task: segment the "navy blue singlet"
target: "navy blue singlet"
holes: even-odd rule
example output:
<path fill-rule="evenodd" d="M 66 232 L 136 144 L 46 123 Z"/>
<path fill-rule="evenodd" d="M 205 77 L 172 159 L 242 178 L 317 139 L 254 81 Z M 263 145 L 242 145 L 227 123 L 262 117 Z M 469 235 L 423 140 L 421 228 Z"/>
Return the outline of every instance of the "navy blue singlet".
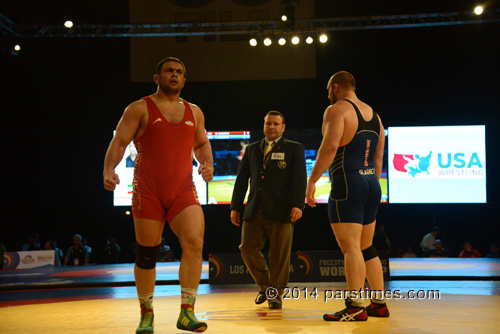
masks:
<path fill-rule="evenodd" d="M 339 222 L 369 224 L 375 221 L 381 197 L 381 188 L 375 170 L 374 156 L 380 133 L 380 123 L 377 115 L 374 111 L 371 121 L 365 121 L 356 105 L 352 102 L 346 99 L 354 107 L 358 120 L 358 127 L 354 138 L 346 145 L 339 148 L 332 164 L 329 169 L 332 186 L 328 206 L 329 219 L 332 224 Z"/>

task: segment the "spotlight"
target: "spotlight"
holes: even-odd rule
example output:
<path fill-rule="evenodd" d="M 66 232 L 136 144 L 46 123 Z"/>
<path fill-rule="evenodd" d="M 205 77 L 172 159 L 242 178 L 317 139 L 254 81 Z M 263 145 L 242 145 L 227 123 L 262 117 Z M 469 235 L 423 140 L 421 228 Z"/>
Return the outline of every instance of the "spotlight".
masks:
<path fill-rule="evenodd" d="M 131 213 L 128 209 L 126 212 L 125 210 L 125 215 L 130 215 Z"/>
<path fill-rule="evenodd" d="M 286 29 L 293 29 L 295 25 L 295 10 L 299 3 L 299 0 L 281 0 L 282 5 L 283 5 L 281 13 L 281 20 L 285 23 L 284 25 Z"/>
<path fill-rule="evenodd" d="M 328 39 L 327 35 L 326 34 L 322 34 L 321 36 L 320 34 L 319 41 L 322 43 L 326 43 Z"/>
<path fill-rule="evenodd" d="M 69 29 L 73 27 L 73 22 L 69 20 L 65 22 L 64 25 L 65 27 Z"/>
<path fill-rule="evenodd" d="M 477 15 L 481 15 L 483 13 L 484 9 L 482 6 L 477 6 L 476 8 L 475 6 L 474 13 Z"/>
<path fill-rule="evenodd" d="M 4 45 L 4 47 L 2 48 L 0 48 L 0 51 L 5 51 L 15 56 L 16 56 L 20 53 L 21 49 L 21 46 L 18 44 L 12 45 L 14 44 L 10 44 L 8 45 Z"/>
<path fill-rule="evenodd" d="M 310 36 L 309 35 L 306 39 L 306 43 L 308 44 L 312 44 L 313 42 L 313 38 Z"/>
<path fill-rule="evenodd" d="M 251 38 L 253 39 L 250 39 L 249 44 L 253 47 L 255 47 L 257 44 L 257 40 L 255 38 Z"/>
<path fill-rule="evenodd" d="M 295 36 L 294 36 L 291 41 L 293 43 L 291 44 L 297 45 L 300 41 L 299 37 Z"/>
<path fill-rule="evenodd" d="M 282 38 L 279 39 L 278 42 L 279 45 L 285 45 L 286 43 L 286 39 L 282 37 Z"/>
<path fill-rule="evenodd" d="M 272 44 L 272 40 L 268 37 L 266 38 L 265 38 L 263 42 L 265 46 L 270 46 Z"/>

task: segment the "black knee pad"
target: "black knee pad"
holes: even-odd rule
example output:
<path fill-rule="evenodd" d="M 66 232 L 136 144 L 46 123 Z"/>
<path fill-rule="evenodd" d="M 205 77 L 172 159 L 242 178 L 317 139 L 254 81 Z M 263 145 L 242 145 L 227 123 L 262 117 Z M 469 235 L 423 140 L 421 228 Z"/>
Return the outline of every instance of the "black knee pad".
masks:
<path fill-rule="evenodd" d="M 156 266 L 156 262 L 158 257 L 160 253 L 160 244 L 156 246 L 150 247 L 142 246 L 139 244 L 137 244 L 136 251 L 136 259 L 135 263 L 139 268 L 144 269 L 154 269 Z"/>
<path fill-rule="evenodd" d="M 370 260 L 376 257 L 378 257 L 378 254 L 375 248 L 374 248 L 372 244 L 371 246 L 363 250 L 362 251 L 362 252 L 364 259 L 365 262 Z"/>

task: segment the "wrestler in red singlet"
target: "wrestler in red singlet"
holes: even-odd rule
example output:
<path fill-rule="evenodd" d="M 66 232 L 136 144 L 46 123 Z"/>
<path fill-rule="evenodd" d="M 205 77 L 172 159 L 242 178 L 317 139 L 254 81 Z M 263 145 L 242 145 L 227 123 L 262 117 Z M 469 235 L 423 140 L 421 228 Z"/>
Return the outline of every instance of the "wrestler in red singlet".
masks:
<path fill-rule="evenodd" d="M 183 119 L 178 124 L 173 124 L 166 120 L 150 97 L 143 97 L 147 103 L 149 118 L 146 130 L 139 138 L 133 139 L 138 152 L 135 165 L 133 187 L 132 209 L 134 217 L 171 222 L 173 218 L 185 208 L 191 205 L 200 205 L 192 178 L 192 151 L 195 134 L 195 123 L 192 111 L 188 103 L 184 99 L 185 111 Z"/>

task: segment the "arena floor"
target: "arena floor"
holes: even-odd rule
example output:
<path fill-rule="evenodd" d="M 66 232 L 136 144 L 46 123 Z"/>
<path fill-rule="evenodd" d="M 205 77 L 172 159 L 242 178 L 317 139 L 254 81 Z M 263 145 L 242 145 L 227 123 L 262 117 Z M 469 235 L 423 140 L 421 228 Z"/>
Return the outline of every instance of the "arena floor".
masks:
<path fill-rule="evenodd" d="M 199 319 L 208 322 L 208 333 L 383 333 L 497 333 L 500 326 L 498 314 L 500 310 L 500 261 L 483 259 L 441 259 L 430 261 L 423 259 L 391 259 L 391 280 L 386 283 L 387 289 L 400 292 L 400 297 L 387 301 L 391 314 L 389 318 L 370 318 L 365 322 L 335 323 L 323 321 L 321 315 L 343 309 L 343 301 L 333 299 L 325 300 L 325 296 L 331 291 L 345 288 L 345 283 L 290 283 L 289 287 L 297 287 L 295 295 L 284 301 L 283 310 L 274 310 L 253 304 L 257 289 L 251 285 L 216 286 L 208 284 L 208 263 L 205 263 L 195 311 Z M 45 333 L 113 334 L 134 333 L 139 320 L 139 311 L 133 279 L 133 264 L 122 264 L 107 266 L 100 265 L 81 267 L 50 268 L 44 267 L 25 270 L 0 271 L 0 333 L 18 334 Z M 158 267 L 158 285 L 155 292 L 155 333 L 186 333 L 175 328 L 179 307 L 178 263 L 160 263 Z M 309 293 L 317 287 L 317 299 Z"/>

